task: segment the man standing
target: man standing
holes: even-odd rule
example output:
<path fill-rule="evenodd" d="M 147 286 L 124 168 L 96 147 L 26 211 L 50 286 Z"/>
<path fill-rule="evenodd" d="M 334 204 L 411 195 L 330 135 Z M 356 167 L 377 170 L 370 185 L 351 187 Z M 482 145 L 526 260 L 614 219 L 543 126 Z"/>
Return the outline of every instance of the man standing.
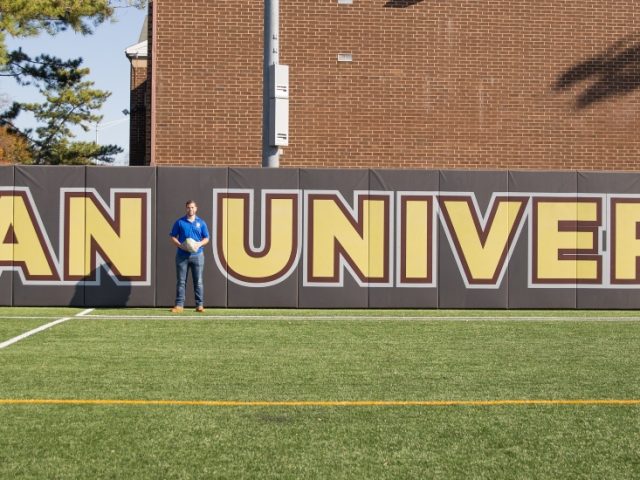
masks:
<path fill-rule="evenodd" d="M 200 218 L 196 216 L 197 208 L 196 202 L 189 199 L 186 203 L 186 215 L 178 219 L 174 224 L 170 234 L 171 241 L 177 247 L 176 258 L 176 272 L 177 278 L 175 306 L 170 311 L 174 313 L 183 312 L 188 271 L 191 268 L 197 312 L 204 312 L 203 291 L 203 280 L 204 258 L 203 247 L 209 243 L 209 233 L 206 223 Z M 193 239 L 186 243 L 186 239 Z"/>

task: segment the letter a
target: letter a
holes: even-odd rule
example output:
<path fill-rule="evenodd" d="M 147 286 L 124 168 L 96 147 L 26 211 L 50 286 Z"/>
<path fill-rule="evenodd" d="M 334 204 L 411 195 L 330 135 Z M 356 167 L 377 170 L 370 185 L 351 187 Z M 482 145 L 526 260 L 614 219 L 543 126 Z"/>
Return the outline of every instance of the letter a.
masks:
<path fill-rule="evenodd" d="M 52 256 L 47 244 L 44 233 L 38 221 L 39 216 L 26 190 L 22 191 L 0 191 L 0 242 L 0 272 L 6 266 L 21 271 L 23 278 L 28 281 L 58 280 L 58 276 Z"/>

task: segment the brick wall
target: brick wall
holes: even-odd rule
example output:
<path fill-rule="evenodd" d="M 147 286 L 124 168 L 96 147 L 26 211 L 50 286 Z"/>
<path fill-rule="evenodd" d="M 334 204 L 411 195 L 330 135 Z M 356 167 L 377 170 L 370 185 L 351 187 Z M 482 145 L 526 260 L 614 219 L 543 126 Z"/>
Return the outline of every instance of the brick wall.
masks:
<path fill-rule="evenodd" d="M 637 170 L 640 156 L 640 13 L 635 0 L 534 0 L 448 1 L 418 0 L 353 0 L 353 5 L 338 5 L 336 0 L 281 0 L 281 63 L 290 65 L 290 145 L 281 159 L 281 167 L 361 167 Z M 157 11 L 156 40 L 155 164 L 226 165 L 261 166 L 262 52 L 263 2 L 252 0 L 154 0 Z M 344 64 L 337 61 L 338 53 L 351 53 L 354 61 Z"/>

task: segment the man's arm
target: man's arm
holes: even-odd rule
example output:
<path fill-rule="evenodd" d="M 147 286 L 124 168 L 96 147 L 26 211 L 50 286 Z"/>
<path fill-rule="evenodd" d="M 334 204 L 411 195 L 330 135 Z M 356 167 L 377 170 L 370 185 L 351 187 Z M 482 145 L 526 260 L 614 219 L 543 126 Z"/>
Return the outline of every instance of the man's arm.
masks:
<path fill-rule="evenodd" d="M 170 240 L 176 247 L 184 250 L 182 246 L 177 237 L 170 236 Z"/>
<path fill-rule="evenodd" d="M 203 237 L 202 239 L 199 243 L 199 248 L 208 245 L 210 240 L 209 237 L 209 231 L 206 223 L 202 222 L 203 233 Z"/>

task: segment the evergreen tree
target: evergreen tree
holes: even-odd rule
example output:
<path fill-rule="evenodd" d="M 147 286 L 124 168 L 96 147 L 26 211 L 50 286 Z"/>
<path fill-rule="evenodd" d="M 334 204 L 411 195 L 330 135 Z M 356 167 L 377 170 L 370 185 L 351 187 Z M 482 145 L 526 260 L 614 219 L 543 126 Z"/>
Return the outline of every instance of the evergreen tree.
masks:
<path fill-rule="evenodd" d="M 72 127 L 77 126 L 87 131 L 103 117 L 97 113 L 111 93 L 93 88 L 94 83 L 86 79 L 90 71 L 82 66 L 82 58 L 64 60 L 44 53 L 33 58 L 19 48 L 13 51 L 7 50 L 6 41 L 7 34 L 15 38 L 34 36 L 45 32 L 51 35 L 70 29 L 83 34 L 91 34 L 94 28 L 114 16 L 116 8 L 135 6 L 142 9 L 146 0 L 0 0 L 0 76 L 12 77 L 21 85 L 32 85 L 38 88 L 44 99 L 41 103 L 14 103 L 0 114 L 0 127 L 4 127 L 6 133 L 25 142 L 30 153 L 27 163 L 42 164 L 86 164 L 98 162 L 111 162 L 122 149 L 115 145 L 101 146 L 91 142 L 73 141 Z M 38 128 L 20 130 L 15 123 L 21 112 L 30 112 L 38 122 Z M 17 163 L 24 163 L 26 157 L 23 153 L 12 160 Z"/>

